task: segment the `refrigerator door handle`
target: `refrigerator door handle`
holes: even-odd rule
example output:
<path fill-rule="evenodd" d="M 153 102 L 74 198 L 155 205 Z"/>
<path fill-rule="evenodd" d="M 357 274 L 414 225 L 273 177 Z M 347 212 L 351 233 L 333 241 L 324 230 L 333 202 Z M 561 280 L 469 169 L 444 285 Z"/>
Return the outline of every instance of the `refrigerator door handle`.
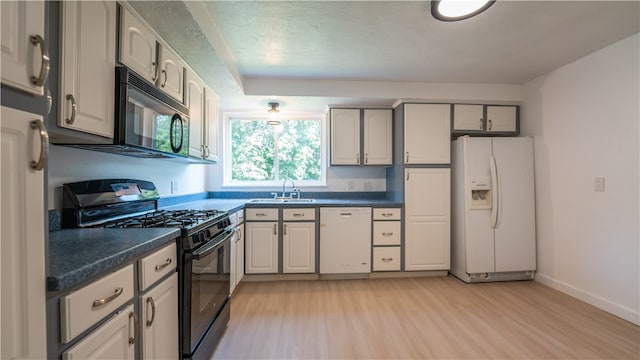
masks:
<path fill-rule="evenodd" d="M 492 198 L 492 207 L 490 222 L 491 229 L 495 229 L 497 225 L 499 201 L 499 187 L 497 173 L 497 168 L 496 161 L 494 156 L 489 156 L 489 163 L 491 176 Z"/>

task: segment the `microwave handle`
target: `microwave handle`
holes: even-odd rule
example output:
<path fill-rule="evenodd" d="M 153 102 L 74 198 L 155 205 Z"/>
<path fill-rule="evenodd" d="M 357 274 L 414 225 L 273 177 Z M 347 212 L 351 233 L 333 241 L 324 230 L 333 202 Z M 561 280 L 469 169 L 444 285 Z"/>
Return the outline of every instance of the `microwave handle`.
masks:
<path fill-rule="evenodd" d="M 178 114 L 174 114 L 171 121 L 170 126 L 170 142 L 171 148 L 174 153 L 177 153 L 181 151 L 183 143 L 184 135 L 184 123 L 182 117 Z M 180 140 L 176 147 L 176 145 L 174 141 L 174 125 L 175 121 L 179 121 L 180 125 Z"/>

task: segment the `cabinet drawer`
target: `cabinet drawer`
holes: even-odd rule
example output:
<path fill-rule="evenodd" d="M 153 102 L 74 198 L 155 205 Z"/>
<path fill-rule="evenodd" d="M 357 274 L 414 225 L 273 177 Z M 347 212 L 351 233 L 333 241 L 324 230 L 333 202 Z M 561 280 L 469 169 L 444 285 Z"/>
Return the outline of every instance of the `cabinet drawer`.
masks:
<path fill-rule="evenodd" d="M 373 211 L 373 220 L 400 220 L 401 218 L 401 209 L 399 208 L 374 208 Z"/>
<path fill-rule="evenodd" d="M 400 245 L 401 239 L 401 225 L 400 221 L 375 221 L 373 224 L 373 245 Z"/>
<path fill-rule="evenodd" d="M 173 243 L 140 260 L 139 261 L 139 289 L 143 291 L 167 274 L 171 272 L 175 271 L 177 263 L 177 253 L 176 244 Z"/>
<path fill-rule="evenodd" d="M 400 247 L 374 247 L 373 252 L 373 271 L 400 271 Z"/>
<path fill-rule="evenodd" d="M 246 211 L 246 221 L 260 221 L 262 220 L 267 221 L 278 221 L 278 208 L 261 209 L 253 208 L 247 208 Z"/>
<path fill-rule="evenodd" d="M 133 263 L 92 283 L 76 291 L 64 296 L 60 300 L 60 306 L 61 338 L 63 344 L 68 342 L 106 316 L 110 314 L 133 297 L 134 288 L 133 267 Z"/>
<path fill-rule="evenodd" d="M 283 221 L 311 221 L 315 220 L 315 208 L 305 208 L 293 209 L 287 208 L 283 210 Z"/>

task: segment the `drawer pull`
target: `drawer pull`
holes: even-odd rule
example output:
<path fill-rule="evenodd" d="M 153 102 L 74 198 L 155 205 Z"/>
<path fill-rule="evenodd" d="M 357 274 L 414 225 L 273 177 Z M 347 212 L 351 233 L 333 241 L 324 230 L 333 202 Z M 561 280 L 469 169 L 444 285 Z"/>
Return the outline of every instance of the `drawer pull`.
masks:
<path fill-rule="evenodd" d="M 254 215 L 259 216 L 267 216 L 267 214 L 265 213 L 257 213 Z"/>
<path fill-rule="evenodd" d="M 92 307 L 94 308 L 99 307 L 107 303 L 112 301 L 122 294 L 123 292 L 123 287 L 120 287 L 115 290 L 114 294 L 106 298 L 98 300 L 94 300 Z"/>
<path fill-rule="evenodd" d="M 162 265 L 157 265 L 155 266 L 155 270 L 158 271 L 163 269 L 168 266 L 172 263 L 172 259 L 171 258 L 167 258 L 165 262 L 166 263 L 160 264 Z"/>
<path fill-rule="evenodd" d="M 384 262 L 388 262 L 393 261 L 393 260 L 392 256 L 391 258 L 382 258 L 381 260 Z"/>
<path fill-rule="evenodd" d="M 296 217 L 303 217 L 306 215 L 303 213 L 293 213 L 293 216 Z"/>
<path fill-rule="evenodd" d="M 393 216 L 393 213 L 382 213 L 381 215 L 385 217 L 389 217 Z"/>
<path fill-rule="evenodd" d="M 277 235 L 277 224 L 274 224 L 273 227 L 273 235 Z"/>
<path fill-rule="evenodd" d="M 286 235 L 287 235 L 287 226 L 285 223 L 283 226 L 283 234 Z"/>
<path fill-rule="evenodd" d="M 151 319 L 146 321 L 146 326 L 149 327 L 153 324 L 155 316 L 156 309 L 155 307 L 155 303 L 152 297 L 148 297 L 150 298 L 147 298 L 146 303 L 151 305 Z"/>
<path fill-rule="evenodd" d="M 394 233 L 392 232 L 383 232 L 382 235 L 386 237 L 392 236 Z"/>

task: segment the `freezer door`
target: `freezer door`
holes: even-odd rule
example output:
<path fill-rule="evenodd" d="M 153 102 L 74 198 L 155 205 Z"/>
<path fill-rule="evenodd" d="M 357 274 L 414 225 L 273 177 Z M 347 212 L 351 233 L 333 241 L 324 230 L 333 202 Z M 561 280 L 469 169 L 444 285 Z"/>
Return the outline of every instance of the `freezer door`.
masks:
<path fill-rule="evenodd" d="M 496 271 L 513 271 L 536 270 L 535 219 L 534 174 L 533 155 L 533 138 L 513 138 L 493 138 L 493 154 L 496 160 L 499 189 L 498 196 L 498 217 L 495 232 L 495 257 Z"/>

